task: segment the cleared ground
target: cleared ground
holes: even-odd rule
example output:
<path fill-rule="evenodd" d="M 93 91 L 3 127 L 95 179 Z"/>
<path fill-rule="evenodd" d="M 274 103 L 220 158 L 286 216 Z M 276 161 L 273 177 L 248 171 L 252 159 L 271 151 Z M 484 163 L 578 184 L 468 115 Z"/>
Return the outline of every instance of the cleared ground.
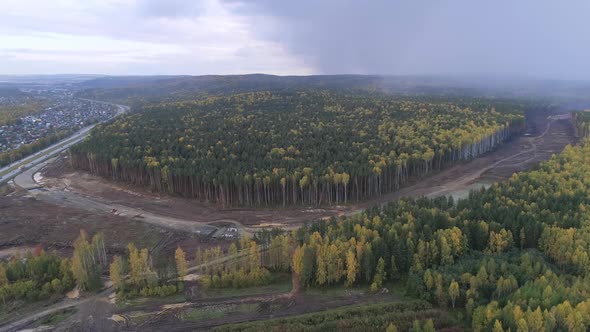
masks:
<path fill-rule="evenodd" d="M 49 203 L 35 198 L 27 192 L 16 191 L 7 196 L 0 196 L 0 253 L 13 253 L 19 251 L 24 254 L 27 249 L 40 245 L 47 251 L 55 250 L 69 254 L 73 243 L 81 228 L 92 234 L 103 232 L 107 240 L 109 254 L 124 252 L 128 243 L 132 242 L 141 247 L 145 247 L 155 250 L 162 250 L 172 255 L 172 251 L 180 244 L 192 258 L 197 247 L 216 245 L 223 245 L 227 242 L 198 236 L 164 227 L 160 227 L 132 218 L 109 213 L 100 213 L 83 208 L 78 208 Z"/>

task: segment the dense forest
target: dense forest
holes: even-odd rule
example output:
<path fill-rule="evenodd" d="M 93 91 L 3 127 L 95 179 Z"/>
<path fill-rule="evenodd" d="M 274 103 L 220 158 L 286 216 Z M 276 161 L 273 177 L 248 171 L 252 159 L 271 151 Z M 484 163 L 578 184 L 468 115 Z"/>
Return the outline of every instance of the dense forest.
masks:
<path fill-rule="evenodd" d="M 538 169 L 513 175 L 508 181 L 493 185 L 490 189 L 472 192 L 468 198 L 455 202 L 450 198 L 401 200 L 380 208 L 371 209 L 360 215 L 311 224 L 298 230 L 294 235 L 297 245 L 293 258 L 293 270 L 300 275 L 301 284 L 310 287 L 324 287 L 331 284 L 351 285 L 363 283 L 378 291 L 385 280 L 403 280 L 408 293 L 442 307 L 464 308 L 473 330 L 551 331 L 555 330 L 586 331 L 590 326 L 590 274 L 590 223 L 590 143 L 587 138 L 584 145 L 575 147 L 568 146 L 561 154 L 540 165 Z"/>
<path fill-rule="evenodd" d="M 100 232 L 91 238 L 82 230 L 73 243 L 73 257 L 62 257 L 56 253 L 47 253 L 39 246 L 23 255 L 18 253 L 6 261 L 0 261 L 0 316 L 22 309 L 23 304 L 44 300 L 54 301 L 63 298 L 64 294 L 75 287 L 82 291 L 95 292 L 104 288 L 103 279 L 107 272 L 120 298 L 129 298 L 139 296 L 149 297 L 154 296 L 162 297 L 172 295 L 185 289 L 182 279 L 186 274 L 188 266 L 184 252 L 178 247 L 173 258 L 164 257 L 165 264 L 154 264 L 152 256 L 147 248 L 138 249 L 133 243 L 128 244 L 126 257 L 114 256 L 109 266 L 104 235 Z M 250 265 L 256 260 L 248 259 Z M 240 243 L 250 243 L 244 240 Z"/>
<path fill-rule="evenodd" d="M 334 205 L 394 191 L 413 177 L 420 177 L 458 161 L 475 157 L 492 149 L 524 127 L 523 106 L 505 101 L 481 99 L 458 99 L 452 102 L 438 100 L 434 98 L 399 98 L 372 94 L 354 95 L 317 91 L 281 93 L 260 92 L 182 102 L 155 104 L 141 107 L 132 114 L 96 128 L 87 140 L 71 148 L 72 166 L 106 177 L 196 199 L 235 205 Z"/>
<path fill-rule="evenodd" d="M 47 254 L 39 248 L 32 252 L 29 252 L 22 257 L 13 257 L 8 263 L 0 262 L 0 314 L 21 308 L 23 301 L 33 302 L 38 300 L 51 298 L 53 296 L 59 296 L 73 288 L 75 284 L 74 277 L 71 270 L 71 261 L 66 258 L 62 258 L 54 254 Z"/>
<path fill-rule="evenodd" d="M 133 106 L 142 105 L 149 103 L 167 102 L 185 100 L 192 100 L 196 97 L 202 97 L 228 95 L 261 91 L 284 92 L 314 89 L 322 89 L 338 91 L 381 91 L 392 85 L 387 78 L 381 76 L 349 75 L 295 76 L 278 76 L 259 74 L 252 74 L 248 75 L 216 75 L 194 76 L 151 76 L 103 77 L 81 83 L 77 87 L 83 90 L 78 93 L 80 97 L 98 100 L 107 100 Z M 396 88 L 405 83 L 396 81 Z"/>
<path fill-rule="evenodd" d="M 575 133 L 577 137 L 585 137 L 590 135 L 590 111 L 582 111 L 572 112 L 572 114 L 574 125 Z"/>

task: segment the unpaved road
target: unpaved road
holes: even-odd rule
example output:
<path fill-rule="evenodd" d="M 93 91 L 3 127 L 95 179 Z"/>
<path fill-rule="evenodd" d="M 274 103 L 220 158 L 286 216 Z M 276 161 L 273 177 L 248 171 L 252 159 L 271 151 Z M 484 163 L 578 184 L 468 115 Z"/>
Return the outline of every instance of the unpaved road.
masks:
<path fill-rule="evenodd" d="M 511 168 L 515 168 L 520 167 L 534 160 L 537 156 L 537 151 L 540 143 L 544 142 L 544 140 L 549 133 L 556 121 L 570 121 L 570 114 L 565 114 L 561 115 L 556 115 L 548 117 L 548 122 L 544 131 L 538 136 L 531 136 L 521 137 L 520 140 L 525 141 L 528 147 L 520 152 L 513 154 L 496 161 L 489 165 L 479 170 L 475 170 L 459 178 L 448 185 L 444 186 L 440 189 L 431 192 L 426 196 L 431 197 L 436 197 L 450 194 L 452 192 L 464 189 L 472 183 L 481 178 L 483 174 L 493 169 L 506 167 Z M 526 156 L 526 159 L 518 161 L 518 157 Z"/>
<path fill-rule="evenodd" d="M 36 312 L 29 315 L 16 321 L 11 322 L 0 326 L 0 332 L 10 332 L 19 330 L 24 327 L 47 316 L 59 313 L 67 309 L 79 306 L 96 300 L 103 297 L 108 297 L 112 293 L 112 289 L 108 288 L 97 294 L 91 297 L 86 298 L 77 300 L 65 300 L 53 305 L 46 308 L 41 311 Z"/>

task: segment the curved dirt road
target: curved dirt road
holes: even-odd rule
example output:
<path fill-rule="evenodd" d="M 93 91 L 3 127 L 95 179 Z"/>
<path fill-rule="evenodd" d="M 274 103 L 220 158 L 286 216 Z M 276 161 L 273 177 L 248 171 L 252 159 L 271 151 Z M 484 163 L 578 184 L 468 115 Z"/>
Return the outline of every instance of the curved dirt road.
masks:
<path fill-rule="evenodd" d="M 517 167 L 527 163 L 534 159 L 536 156 L 535 152 L 538 150 L 537 142 L 546 137 L 550 130 L 554 122 L 559 118 L 549 117 L 545 130 L 538 136 L 524 138 L 530 145 L 530 147 L 520 152 L 501 159 L 485 167 L 463 176 L 458 179 L 450 185 L 438 190 L 432 192 L 425 196 L 432 198 L 450 193 L 464 188 L 479 178 L 485 173 L 494 168 L 501 167 Z M 518 157 L 532 152 L 532 156 L 522 161 L 511 164 L 504 164 L 505 162 L 516 159 Z"/>

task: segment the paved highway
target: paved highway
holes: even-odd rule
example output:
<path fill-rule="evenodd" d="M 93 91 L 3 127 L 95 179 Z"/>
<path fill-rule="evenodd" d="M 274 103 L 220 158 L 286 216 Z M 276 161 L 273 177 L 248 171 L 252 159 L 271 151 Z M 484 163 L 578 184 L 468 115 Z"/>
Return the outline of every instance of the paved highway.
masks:
<path fill-rule="evenodd" d="M 81 141 L 87 136 L 89 132 L 96 124 L 84 128 L 77 132 L 73 135 L 34 154 L 26 157 L 5 167 L 0 170 L 0 184 L 8 181 L 26 170 L 43 162 L 67 149 L 71 146 Z M 117 106 L 118 108 L 117 116 L 129 110 L 129 106 L 100 102 Z"/>

